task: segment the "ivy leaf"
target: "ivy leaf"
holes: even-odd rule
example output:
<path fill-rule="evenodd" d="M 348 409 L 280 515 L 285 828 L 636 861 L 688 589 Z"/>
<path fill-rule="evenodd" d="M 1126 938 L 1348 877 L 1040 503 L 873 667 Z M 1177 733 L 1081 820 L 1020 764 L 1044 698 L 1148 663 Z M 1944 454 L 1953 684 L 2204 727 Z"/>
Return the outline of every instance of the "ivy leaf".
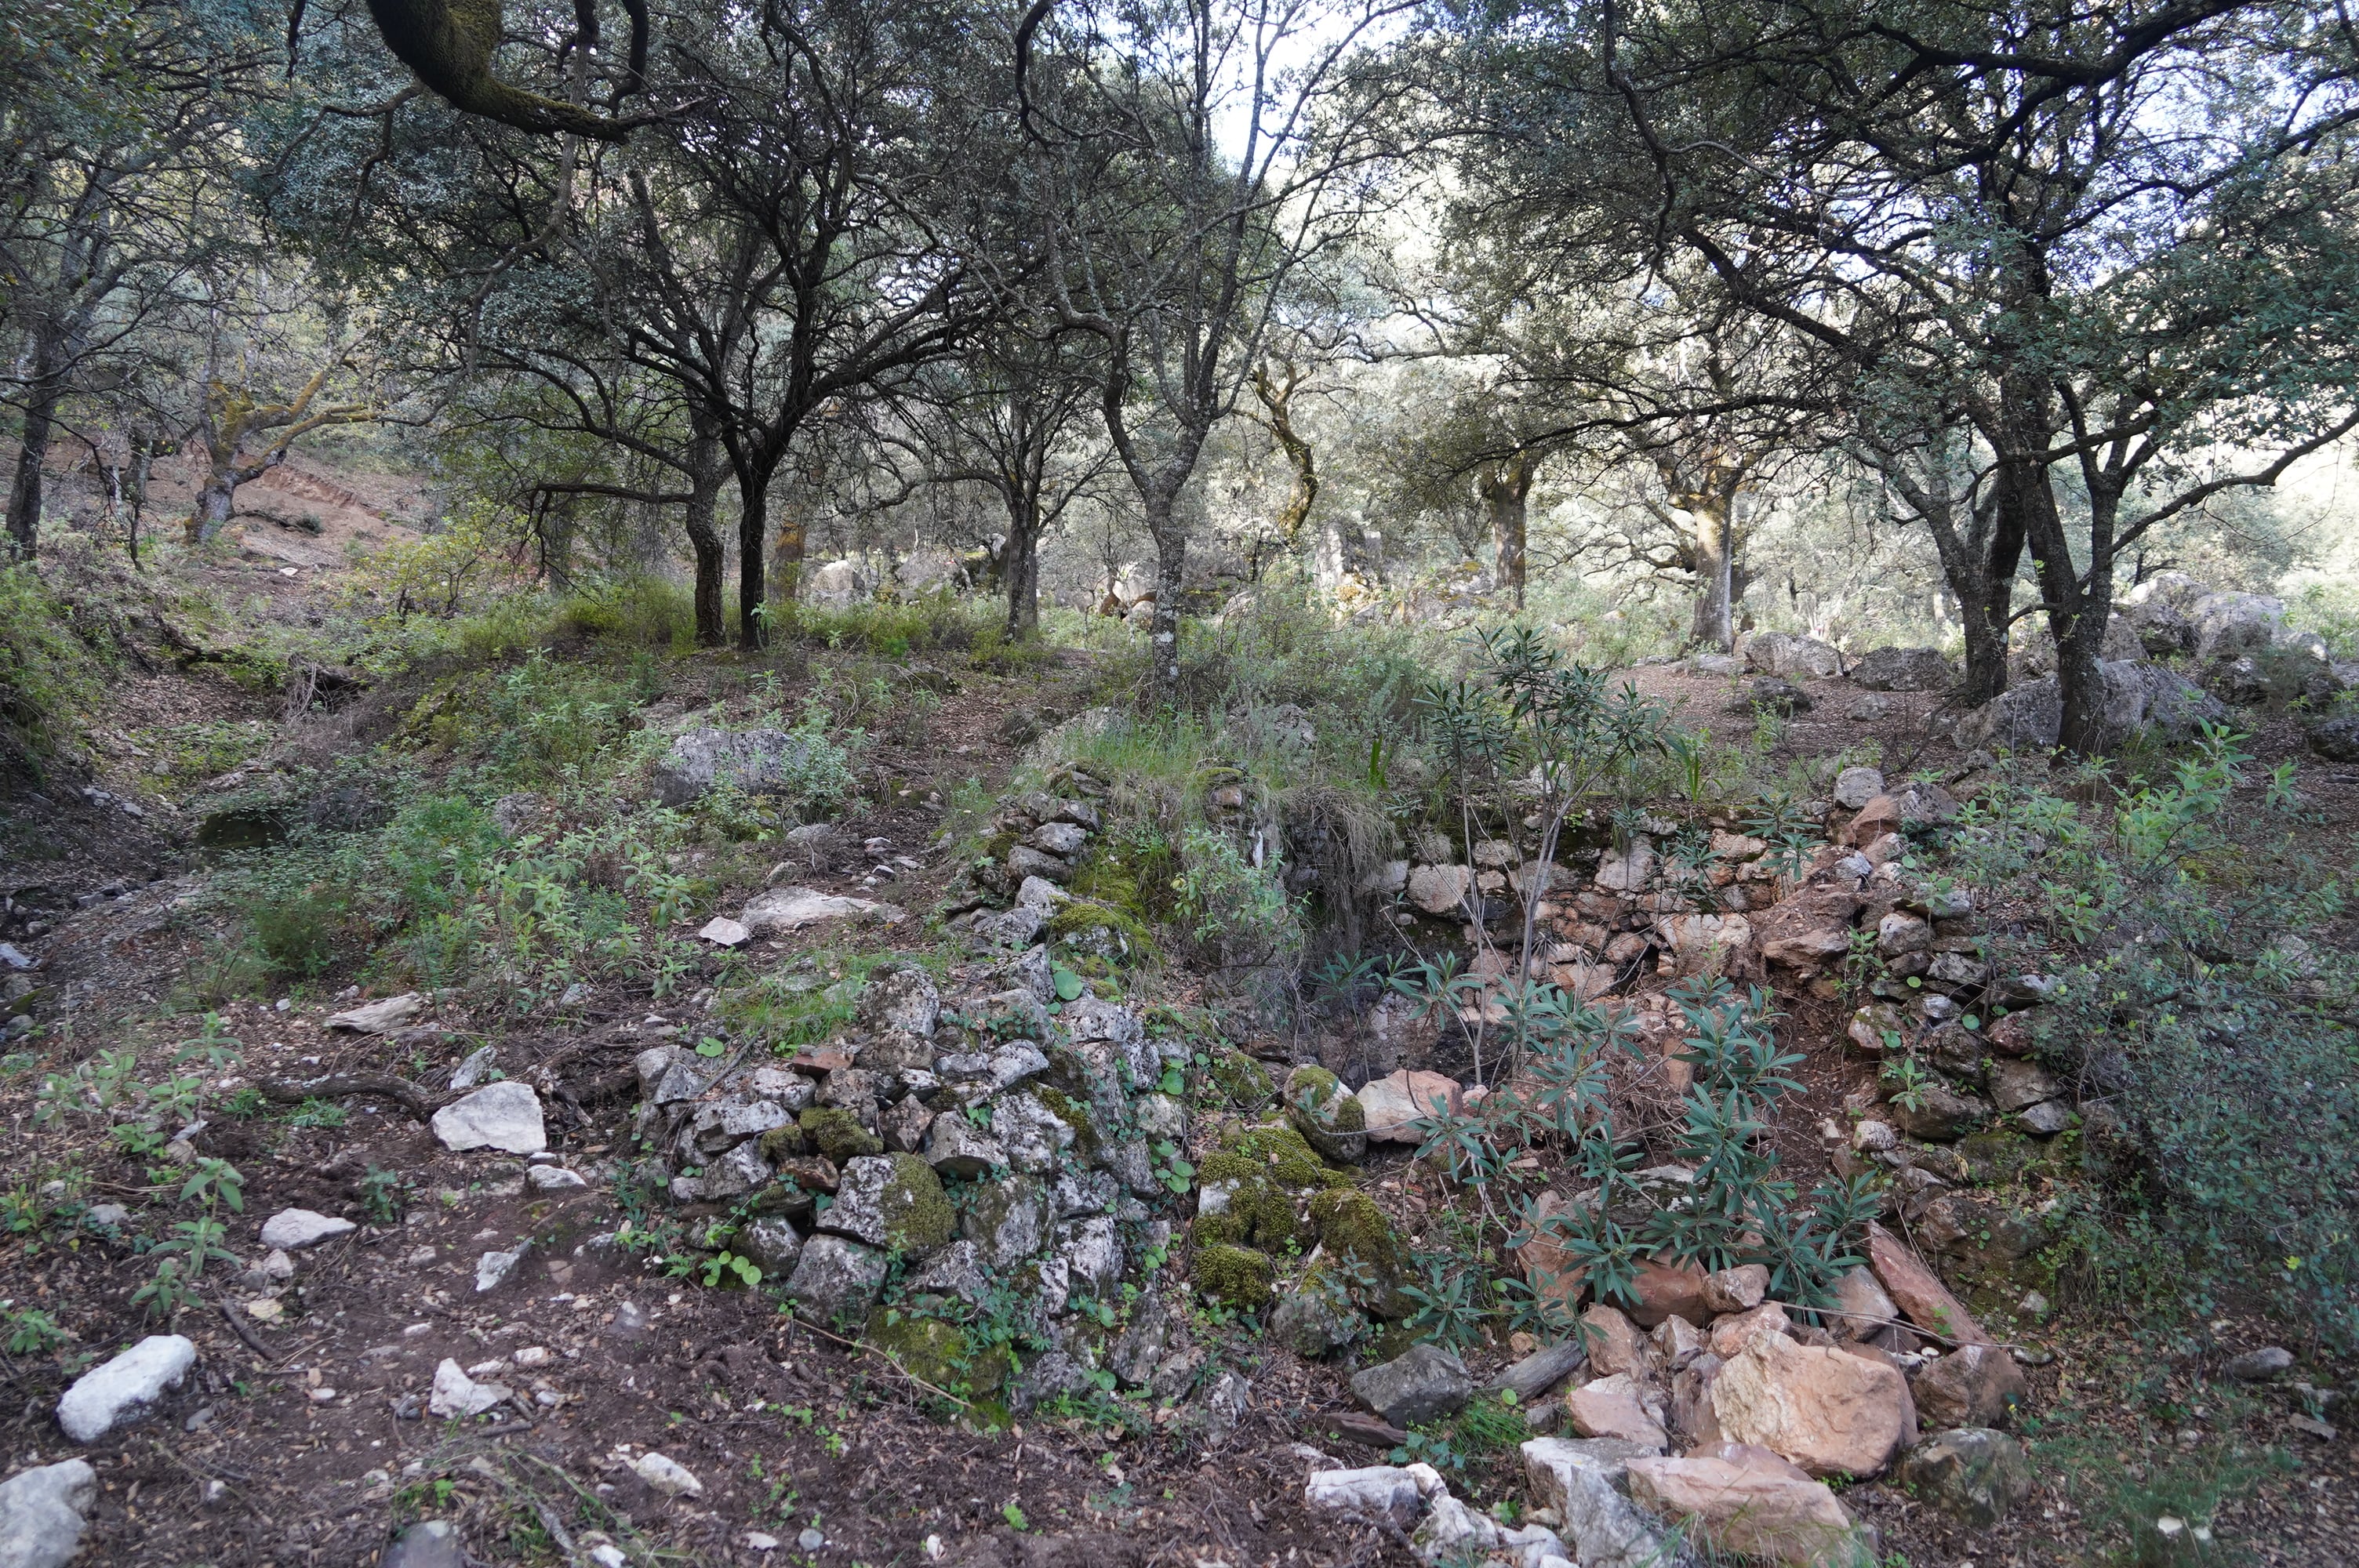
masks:
<path fill-rule="evenodd" d="M 695 1047 L 696 1054 L 706 1057 L 717 1057 L 723 1054 L 726 1048 L 723 1041 L 711 1037 L 703 1037 Z"/>
<path fill-rule="evenodd" d="M 1085 989 L 1085 983 L 1078 974 L 1060 966 L 1053 968 L 1052 977 L 1055 992 L 1060 1001 L 1071 1002 L 1079 999 Z"/>

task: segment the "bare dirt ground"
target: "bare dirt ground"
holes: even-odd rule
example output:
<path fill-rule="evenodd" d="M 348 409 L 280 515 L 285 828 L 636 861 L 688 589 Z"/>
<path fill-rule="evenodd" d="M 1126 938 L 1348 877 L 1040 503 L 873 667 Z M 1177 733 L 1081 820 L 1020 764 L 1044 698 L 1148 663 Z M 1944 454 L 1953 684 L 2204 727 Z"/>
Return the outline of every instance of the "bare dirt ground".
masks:
<path fill-rule="evenodd" d="M 364 1222 L 299 1260 L 274 1323 L 223 1307 L 223 1277 L 173 1326 L 197 1341 L 201 1372 L 154 1417 L 85 1451 L 103 1478 L 87 1561 L 241 1568 L 374 1564 L 400 1522 L 452 1518 L 481 1562 L 581 1562 L 598 1536 L 702 1563 L 1131 1564 L 1256 1568 L 1408 1563 L 1399 1539 L 1305 1512 L 1303 1444 L 1353 1465 L 1383 1459 L 1334 1428 L 1352 1406 L 1343 1369 L 1239 1338 L 1225 1352 L 1253 1391 L 1223 1441 L 1185 1438 L 1158 1418 L 1034 1417 L 1003 1432 L 974 1432 L 886 1360 L 783 1315 L 768 1296 L 662 1277 L 601 1239 L 628 1217 L 595 1175 L 624 1152 L 628 1096 L 597 1093 L 666 1022 L 650 995 L 619 993 L 499 1034 L 509 1073 L 543 1068 L 582 1088 L 580 1112 L 552 1107 L 551 1149 L 591 1186 L 541 1194 L 513 1158 L 452 1154 L 389 1100 L 355 1100 L 342 1127 L 215 1118 L 194 1148 L 234 1162 L 248 1180 L 224 1275 L 260 1257 L 260 1220 L 292 1206 Z M 2039 1341 L 2027 1430 L 2072 1431 L 2133 1475 L 2165 1467 L 2189 1432 L 2284 1454 L 2290 1462 L 2229 1508 L 2220 1526 L 2254 1562 L 2306 1566 L 2359 1562 L 2359 1458 L 2347 1433 L 2328 1443 L 2288 1431 L 2288 1395 L 2220 1400 L 2212 1376 L 2226 1355 L 2265 1342 L 2308 1346 L 2300 1327 L 2232 1310 L 2190 1344 L 2165 1345 L 2070 1303 Z M 210 935 L 176 913 L 201 884 L 181 818 L 167 809 L 134 818 L 73 783 L 12 803 L 9 833 L 37 833 L 44 857 L 7 870 L 13 892 L 38 893 L 39 932 L 19 914 L 10 934 L 81 1006 L 54 1045 L 59 1063 L 88 1057 L 159 1016 Z M 929 909 L 950 880 L 925 794 L 1006 780 L 1021 753 L 1007 715 L 1063 718 L 1090 699 L 1091 670 L 1075 659 L 1038 678 L 964 675 L 920 731 L 886 743 L 875 762 L 886 806 L 845 826 L 841 854 L 798 871 L 809 884 Z M 51 1313 L 91 1352 L 105 1353 L 149 1327 L 130 1297 L 151 1269 L 126 1230 L 39 1228 L 42 1185 L 74 1158 L 92 1174 L 88 1203 L 145 1196 L 147 1165 L 33 1116 L 35 1076 L 16 1075 L 0 1092 L 11 1125 L 0 1297 Z M 2091 1563 L 2104 1546 L 2072 1474 L 2049 1469 L 2033 1501 L 1996 1531 L 1958 1530 L 1883 1482 L 1848 1488 L 1844 1498 L 1911 1565 Z M 234 1007 L 223 1018 L 255 1073 L 383 1070 L 429 1082 L 474 1047 L 490 1023 L 446 1010 L 404 1035 L 355 1038 L 319 1027 L 342 1002 L 323 994 Z M 244 568 L 289 614 L 335 569 L 321 543 L 397 524 L 398 495 L 296 474 L 268 498 L 334 515 L 321 535 L 249 521 Z M 1823 757 L 1873 738 L 1893 773 L 1958 766 L 1931 698 L 1897 695 L 1886 719 L 1849 720 L 1851 687 L 1808 681 L 1816 707 L 1785 730 L 1778 757 Z M 1842 1049 L 1843 1006 L 1803 994 L 1781 999 L 1809 1096 L 1778 1134 L 1788 1164 L 1806 1177 L 1826 1161 L 1817 1127 L 1868 1074 Z M 163 661 L 122 687 L 118 738 L 194 714 L 268 721 L 275 701 Z M 69 1452 L 50 1416 L 68 1373 L 52 1357 L 1 1357 L 0 1465 L 10 1470 Z M 2359 823 L 2359 770 L 2305 760 L 2290 723 L 2267 721 L 2254 741 L 2265 765 L 2290 756 L 2335 833 Z M 419 1414 L 436 1365 L 448 1357 L 515 1390 L 515 1403 L 472 1427 Z M 1397 1153 L 1371 1160 L 1364 1183 L 1411 1232 L 1443 1196 Z M 1640 670 L 1638 683 L 1715 728 L 1744 729 L 1725 682 Z M 648 1489 L 625 1459 L 653 1449 L 693 1471 L 702 1495 L 670 1498 Z M 924 863 L 886 892 L 862 888 L 874 836 Z M 372 1168 L 401 1173 L 399 1217 L 371 1222 L 361 1181 Z M 101 790 L 125 794 L 147 759 L 102 739 Z M 494 1292 L 474 1292 L 476 1259 L 526 1243 L 525 1261 Z M 819 948 L 817 938 L 769 944 L 750 961 L 782 966 Z M 2186 1412 L 2176 1431 L 2149 1415 L 2158 1386 Z M 1470 1357 L 1479 1375 L 1506 1356 Z"/>

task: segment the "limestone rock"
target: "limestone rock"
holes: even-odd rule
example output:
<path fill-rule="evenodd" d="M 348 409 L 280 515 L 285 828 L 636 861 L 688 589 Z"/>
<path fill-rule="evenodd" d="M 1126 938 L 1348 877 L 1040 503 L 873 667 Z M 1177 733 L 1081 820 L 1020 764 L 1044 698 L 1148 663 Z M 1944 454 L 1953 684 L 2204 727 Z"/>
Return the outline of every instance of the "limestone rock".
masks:
<path fill-rule="evenodd" d="M 919 965 L 904 963 L 880 966 L 870 972 L 857 1006 L 859 1021 L 868 1029 L 898 1031 L 921 1036 L 931 1035 L 940 1017 L 940 998 L 930 975 Z"/>
<path fill-rule="evenodd" d="M 22 1470 L 0 1484 L 0 1568 L 63 1568 L 78 1549 L 96 1488 L 95 1473 L 86 1460 L 77 1458 Z"/>
<path fill-rule="evenodd" d="M 755 936 L 791 933 L 811 925 L 843 920 L 871 918 L 890 925 L 904 916 L 896 906 L 861 898 L 827 894 L 805 886 L 767 889 L 748 903 L 737 919 Z"/>
<path fill-rule="evenodd" d="M 1782 716 L 1809 711 L 1814 704 L 1807 692 L 1792 681 L 1782 676 L 1767 676 L 1756 679 L 1733 696 L 1726 706 L 1729 712 L 1742 715 L 1763 709 Z"/>
<path fill-rule="evenodd" d="M 809 744 L 800 735 L 779 730 L 727 730 L 708 725 L 678 737 L 654 768 L 653 781 L 658 796 L 665 806 L 677 808 L 690 805 L 721 784 L 750 794 L 781 793 L 808 761 Z"/>
<path fill-rule="evenodd" d="M 1454 1413 L 1467 1403 L 1473 1392 L 1473 1381 L 1459 1357 L 1430 1344 L 1418 1344 L 1398 1358 L 1364 1369 L 1350 1379 L 1353 1394 L 1393 1426 L 1407 1428 Z"/>
<path fill-rule="evenodd" d="M 1362 1104 L 1344 1089 L 1333 1074 L 1321 1067 L 1305 1065 L 1295 1068 L 1287 1080 L 1283 1097 L 1288 1119 L 1318 1153 L 1332 1162 L 1353 1162 L 1364 1157 L 1367 1144 Z"/>
<path fill-rule="evenodd" d="M 1887 646 L 1874 649 L 1862 655 L 1853 665 L 1848 677 L 1856 685 L 1874 692 L 1916 692 L 1945 689 L 1954 678 L 1954 667 L 1940 651 L 1924 647 L 1907 648 Z"/>
<path fill-rule="evenodd" d="M 1803 1568 L 1850 1568 L 1852 1519 L 1828 1487 L 1766 1450 L 1732 1443 L 1718 1445 L 1719 1453 L 1681 1458 L 1640 1457 L 1627 1463 L 1632 1499 L 1674 1520 L 1691 1521 L 1695 1534 L 1714 1550 Z"/>
<path fill-rule="evenodd" d="M 1839 773 L 1833 785 L 1832 794 L 1836 806 L 1856 811 L 1885 792 L 1885 778 L 1877 768 L 1863 765 L 1847 768 Z"/>
<path fill-rule="evenodd" d="M 2283 1347 L 2271 1346 L 2247 1351 L 2232 1357 L 2223 1365 L 2222 1371 L 2229 1379 L 2243 1382 L 2266 1382 L 2291 1368 L 2294 1361 L 2292 1354 Z"/>
<path fill-rule="evenodd" d="M 431 1413 L 450 1420 L 480 1415 L 512 1397 L 512 1390 L 503 1385 L 478 1381 L 470 1376 L 454 1358 L 444 1358 L 438 1366 L 429 1392 L 429 1408 Z"/>
<path fill-rule="evenodd" d="M 1769 1271 L 1765 1265 L 1748 1264 L 1715 1271 L 1707 1275 L 1704 1283 L 1704 1306 L 1713 1313 L 1738 1313 L 1749 1311 L 1760 1305 L 1766 1297 L 1769 1281 Z"/>
<path fill-rule="evenodd" d="M 431 1119 L 432 1130 L 445 1147 L 458 1152 L 486 1148 L 520 1155 L 541 1152 L 548 1147 L 541 1103 L 534 1088 L 517 1080 L 504 1080 L 484 1087 L 437 1110 Z"/>
<path fill-rule="evenodd" d="M 1582 1568 L 1684 1568 L 1694 1561 L 1684 1546 L 1672 1541 L 1657 1520 L 1632 1503 L 1624 1492 L 1629 1461 L 1650 1451 L 1643 1447 L 1607 1440 L 1581 1441 L 1544 1437 L 1525 1443 L 1521 1448 L 1532 1500 L 1556 1510 Z"/>
<path fill-rule="evenodd" d="M 1388 1519 L 1398 1528 L 1407 1529 L 1421 1516 L 1425 1508 L 1425 1490 L 1419 1476 L 1407 1468 L 1381 1465 L 1353 1469 L 1323 1470 L 1311 1474 L 1304 1488 L 1304 1503 L 1314 1512 L 1355 1514 L 1364 1518 Z"/>
<path fill-rule="evenodd" d="M 843 1165 L 834 1203 L 819 1217 L 820 1228 L 855 1238 L 896 1254 L 922 1258 L 946 1246 L 955 1233 L 956 1217 L 932 1167 L 913 1154 L 895 1153 L 854 1158 Z"/>
<path fill-rule="evenodd" d="M 405 1025 L 423 1011 L 426 1000 L 419 993 L 411 992 L 364 1004 L 327 1017 L 321 1023 L 324 1028 L 364 1034 L 382 1033 Z"/>
<path fill-rule="evenodd" d="M 2029 1391 L 2025 1375 L 2007 1352 L 1993 1346 L 1967 1345 L 1923 1367 L 1910 1385 L 1915 1402 L 1925 1422 L 1932 1426 L 1993 1428 L 2005 1424 Z"/>
<path fill-rule="evenodd" d="M 356 1230 L 355 1222 L 303 1209 L 288 1209 L 272 1216 L 261 1227 L 260 1241 L 266 1247 L 293 1252 Z"/>
<path fill-rule="evenodd" d="M 86 1445 L 99 1441 L 119 1426 L 135 1420 L 168 1390 L 177 1387 L 195 1366 L 198 1353 L 191 1340 L 177 1334 L 149 1336 L 80 1377 L 59 1401 L 56 1413 L 60 1427 L 72 1441 Z"/>
<path fill-rule="evenodd" d="M 1843 1315 L 1832 1319 L 1833 1332 L 1853 1341 L 1872 1338 L 1885 1326 L 1898 1320 L 1899 1308 L 1879 1282 L 1872 1269 L 1862 1264 L 1839 1276 L 1834 1282 L 1832 1306 Z"/>
<path fill-rule="evenodd" d="M 883 1288 L 887 1270 L 887 1256 L 882 1251 L 834 1235 L 815 1236 L 804 1248 L 785 1291 L 817 1318 L 848 1319 L 864 1314 Z"/>
<path fill-rule="evenodd" d="M 1768 1448 L 1815 1476 L 1845 1475 L 1864 1478 L 1882 1472 L 1909 1430 L 1908 1389 L 1895 1368 L 1831 1349 L 1802 1346 L 1777 1335 L 1756 1336 L 1720 1370 L 1712 1386 L 1712 1409 L 1723 1433 L 1731 1440 Z"/>
<path fill-rule="evenodd" d="M 977 1178 L 1007 1162 L 1006 1152 L 964 1115 L 957 1112 L 935 1117 L 928 1130 L 924 1157 L 943 1176 L 964 1179 Z"/>
<path fill-rule="evenodd" d="M 471 1560 L 462 1546 L 458 1530 L 449 1519 L 426 1519 L 414 1522 L 401 1530 L 381 1559 L 378 1568 L 466 1568 Z"/>
<path fill-rule="evenodd" d="M 1425 914 L 1443 918 L 1462 914 L 1462 904 L 1473 889 L 1473 871 L 1465 865 L 1429 865 L 1417 867 L 1409 874 L 1407 884 L 1409 902 Z"/>
<path fill-rule="evenodd" d="M 1775 632 L 1760 633 L 1746 639 L 1742 655 L 1747 670 L 1767 675 L 1785 676 L 1799 676 L 1825 679 L 1836 678 L 1843 673 L 1841 652 L 1823 641 L 1805 636 Z"/>
<path fill-rule="evenodd" d="M 1270 1316 L 1267 1336 L 1306 1359 L 1316 1359 L 1348 1346 L 1365 1330 L 1366 1321 L 1343 1289 L 1331 1286 L 1322 1271 L 1314 1268 L 1302 1282 L 1282 1293 Z"/>
<path fill-rule="evenodd" d="M 2030 1495 L 2034 1479 L 2022 1444 L 2004 1433 L 1980 1428 L 1965 1428 L 1939 1433 L 1909 1452 L 1899 1464 L 1896 1477 L 1914 1497 L 1973 1528 L 1986 1529 L 1997 1523 Z"/>
<path fill-rule="evenodd" d="M 685 1466 L 659 1453 L 650 1451 L 641 1454 L 632 1462 L 631 1468 L 650 1488 L 667 1497 L 702 1497 L 704 1489 L 701 1481 Z"/>
<path fill-rule="evenodd" d="M 772 1217 L 754 1219 L 739 1231 L 731 1243 L 731 1249 L 753 1261 L 762 1270 L 766 1279 L 781 1280 L 788 1276 L 799 1259 L 805 1242 L 788 1219 Z"/>

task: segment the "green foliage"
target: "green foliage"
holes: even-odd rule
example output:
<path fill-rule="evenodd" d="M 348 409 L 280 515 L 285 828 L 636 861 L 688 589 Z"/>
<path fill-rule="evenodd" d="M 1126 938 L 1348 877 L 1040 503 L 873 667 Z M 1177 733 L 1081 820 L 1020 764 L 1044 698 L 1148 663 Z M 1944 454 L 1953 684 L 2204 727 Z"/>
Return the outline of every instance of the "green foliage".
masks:
<path fill-rule="evenodd" d="M 71 610 L 42 580 L 28 562 L 0 567 L 0 778 L 26 775 L 38 780 L 48 762 L 75 743 L 79 717 L 98 701 L 110 661 L 98 651 L 102 645 L 78 633 Z"/>
<path fill-rule="evenodd" d="M 371 1220 L 379 1225 L 389 1225 L 397 1222 L 402 1213 L 406 1183 L 398 1171 L 373 1164 L 360 1180 L 361 1201 Z"/>
<path fill-rule="evenodd" d="M 2039 776 L 2015 771 L 1961 814 L 1951 869 L 1964 881 L 2046 913 L 2049 949 L 2028 938 L 1999 956 L 2007 966 L 2052 975 L 2060 984 L 2032 1017 L 2049 1061 L 2082 1078 L 2093 1106 L 2085 1149 L 2095 1173 L 2111 1178 L 2080 1237 L 2099 1278 L 2123 1301 L 2201 1311 L 2214 1291 L 2258 1288 L 2345 1349 L 2359 1341 L 2359 1035 L 2347 1022 L 2358 989 L 2350 960 L 2299 935 L 2330 925 L 2347 906 L 2350 852 L 2332 849 L 2281 779 L 2256 773 L 2234 737 L 2212 729 L 2162 777 L 2093 782 L 2087 806 L 2049 793 Z"/>
<path fill-rule="evenodd" d="M 1173 883 L 1180 914 L 1199 948 L 1211 962 L 1241 967 L 1276 967 L 1290 971 L 1299 965 L 1305 939 L 1300 912 L 1285 887 L 1281 868 L 1274 854 L 1256 864 L 1233 836 L 1193 825 L 1183 833 L 1180 847 L 1180 872 Z"/>
<path fill-rule="evenodd" d="M 45 1355 L 71 1342 L 74 1336 L 57 1323 L 49 1312 L 35 1308 L 16 1308 L 12 1302 L 0 1302 L 0 1345 L 12 1356 Z"/>

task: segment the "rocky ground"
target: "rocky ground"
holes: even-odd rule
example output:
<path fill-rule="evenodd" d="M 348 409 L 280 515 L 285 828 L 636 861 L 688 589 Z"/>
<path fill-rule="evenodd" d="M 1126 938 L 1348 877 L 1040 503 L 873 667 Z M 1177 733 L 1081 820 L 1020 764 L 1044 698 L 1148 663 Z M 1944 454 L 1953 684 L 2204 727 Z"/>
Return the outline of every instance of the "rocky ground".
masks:
<path fill-rule="evenodd" d="M 697 1562 L 1258 1564 L 1660 1560 L 1660 1515 L 1701 1514 L 1733 1548 L 1807 1561 L 1864 1527 L 1911 1564 L 2093 1563 L 2117 1540 L 2097 1477 L 2150 1479 L 2161 1519 L 2178 1454 L 2274 1454 L 2208 1528 L 2262 1563 L 2337 1563 L 2359 1534 L 2345 1368 L 2289 1325 L 2232 1306 L 2197 1336 L 2158 1341 L 2078 1310 L 2018 1220 L 2063 1178 L 2042 1155 L 2088 1108 L 1964 1013 L 1995 997 L 2036 1010 L 2039 979 L 1984 966 L 1975 935 L 2003 918 L 1899 873 L 1896 829 L 1940 817 L 1976 781 L 1932 695 L 1814 674 L 1806 648 L 1756 671 L 1658 665 L 1636 678 L 1717 728 L 1745 729 L 1768 679 L 1808 700 L 1774 745 L 1805 765 L 1876 743 L 1882 768 L 1830 773 L 1799 861 L 1781 871 L 1739 820 L 1665 820 L 1719 850 L 1710 909 L 1652 848 L 1574 858 L 1544 920 L 1551 978 L 1626 1013 L 1649 1049 L 1614 1089 L 1662 1167 L 1682 1070 L 1672 988 L 1712 973 L 1771 987 L 1799 1087 L 1773 1135 L 1796 1179 L 1875 1167 L 1898 1195 L 1832 1318 L 1766 1300 L 1767 1271 L 1650 1270 L 1636 1312 L 1588 1305 L 1586 1344 L 1482 1341 L 1454 1357 L 1402 1334 L 1408 1259 L 1448 1240 L 1463 1195 L 1413 1154 L 1412 1108 L 1481 1103 L 1463 1029 L 1373 1006 L 1280 1033 L 1216 1006 L 1184 964 L 1141 982 L 1119 961 L 1131 932 L 1065 890 L 1105 819 L 1105 780 L 1069 768 L 995 803 L 983 866 L 938 838 L 941 803 L 971 779 L 999 794 L 1040 735 L 1101 699 L 1085 660 L 1022 677 L 967 676 L 875 759 L 881 808 L 798 841 L 767 880 L 680 917 L 704 956 L 685 993 L 605 987 L 519 1022 L 431 995 L 299 994 L 223 1005 L 217 1032 L 244 1053 L 154 1149 L 114 1146 L 102 1119 L 39 1115 L 40 1076 L 137 1041 L 205 953 L 188 810 L 102 776 L 20 806 L 55 851 L 11 895 L 12 989 L 45 1033 L 16 1045 L 0 1292 L 13 1313 L 2 1516 L 102 1563 L 251 1564 Z M 1431 948 L 1529 872 L 1485 844 L 1414 843 L 1377 888 L 1406 943 Z M 134 1297 L 201 1209 L 223 1227 L 184 1304 L 166 1320 Z M 714 998 L 750 984 L 824 1022 L 783 1055 L 724 1016 Z M 2347 830 L 2359 772 L 2309 757 L 2285 721 L 2260 734 Z M 203 678 L 160 669 L 138 700 L 266 710 Z M 1453 1473 L 1388 1462 L 1409 1428 L 1456 1422 Z M 1530 1247 L 1491 1262 L 1581 1305 L 1570 1261 Z M 1939 1076 L 1899 1106 L 1876 1070 L 1901 1033 Z M 173 1198 L 212 1161 L 243 1175 L 235 1202 Z M 1571 1202 L 1560 1152 L 1538 1147 L 1522 1180 Z M 1861 941 L 1882 961 L 1878 995 L 1837 986 Z M 2150 1562 L 2208 1562 L 2205 1544 L 2164 1532 Z M 1494 1430 L 1465 1424 L 1504 1386 L 1519 1400 Z M 1205 818 L 1245 809 L 1203 779 Z"/>

